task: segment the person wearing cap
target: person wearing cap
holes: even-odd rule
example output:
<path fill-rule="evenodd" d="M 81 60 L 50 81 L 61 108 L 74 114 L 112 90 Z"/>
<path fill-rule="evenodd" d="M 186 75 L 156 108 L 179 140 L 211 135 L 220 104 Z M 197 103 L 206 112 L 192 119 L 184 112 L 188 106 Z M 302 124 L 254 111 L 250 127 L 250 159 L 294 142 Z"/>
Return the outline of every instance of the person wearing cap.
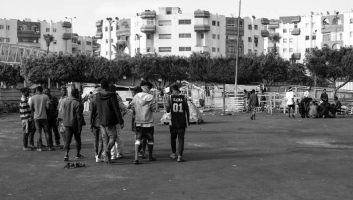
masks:
<path fill-rule="evenodd" d="M 294 114 L 295 105 L 294 96 L 294 92 L 293 92 L 291 87 L 289 87 L 288 91 L 286 93 L 286 98 L 287 102 L 286 104 L 288 108 L 288 116 L 291 117 L 291 110 L 293 110 L 292 116 L 293 118 L 295 117 Z"/>
<path fill-rule="evenodd" d="M 166 108 L 167 113 L 171 113 L 170 133 L 171 135 L 171 145 L 172 153 L 170 157 L 174 160 L 177 159 L 177 162 L 182 162 L 184 161 L 183 156 L 184 146 L 185 130 L 189 123 L 189 108 L 187 102 L 187 101 L 184 95 L 180 94 L 179 86 L 177 85 L 172 85 L 171 88 L 172 93 L 168 100 L 168 102 Z M 176 153 L 176 139 L 178 139 L 178 156 Z"/>
<path fill-rule="evenodd" d="M 150 82 L 142 81 L 140 86 L 143 91 L 135 95 L 130 105 L 135 111 L 136 136 L 135 147 L 135 158 L 134 163 L 139 165 L 139 160 L 137 154 L 141 141 L 143 137 L 147 138 L 147 143 L 149 155 L 149 161 L 153 161 L 157 160 L 153 157 L 154 137 L 154 126 L 153 113 L 156 109 L 156 102 L 154 96 L 150 92 L 153 86 Z"/>

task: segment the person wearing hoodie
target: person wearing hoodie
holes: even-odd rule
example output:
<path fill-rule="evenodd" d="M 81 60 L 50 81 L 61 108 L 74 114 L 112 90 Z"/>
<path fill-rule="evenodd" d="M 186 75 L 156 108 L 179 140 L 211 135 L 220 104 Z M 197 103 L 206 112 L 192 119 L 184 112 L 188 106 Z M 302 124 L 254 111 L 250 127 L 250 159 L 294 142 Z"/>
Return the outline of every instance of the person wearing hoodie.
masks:
<path fill-rule="evenodd" d="M 153 157 L 154 135 L 154 128 L 153 113 L 156 109 L 156 102 L 153 95 L 149 93 L 153 86 L 150 82 L 142 81 L 140 85 L 142 92 L 135 95 L 130 105 L 134 108 L 135 112 L 136 135 L 135 150 L 135 158 L 134 163 L 139 164 L 138 156 L 137 154 L 141 141 L 143 137 L 147 138 L 148 149 L 149 153 L 149 161 L 153 161 L 157 160 Z"/>
<path fill-rule="evenodd" d="M 76 159 L 79 159 L 85 157 L 80 154 L 81 148 L 81 139 L 82 121 L 83 115 L 81 107 L 80 109 L 79 93 L 78 89 L 74 88 L 71 92 L 71 97 L 66 98 L 64 102 L 63 103 L 63 124 L 65 127 L 66 140 L 64 150 L 65 148 L 66 153 L 65 154 L 64 161 L 68 161 L 69 159 L 70 143 L 71 145 L 72 136 L 74 136 L 76 143 L 76 148 L 77 152 Z"/>
<path fill-rule="evenodd" d="M 102 159 L 103 144 L 102 135 L 100 131 L 100 127 L 98 117 L 97 107 L 96 98 L 96 94 L 100 91 L 100 87 L 98 86 L 96 86 L 92 94 L 93 94 L 91 98 L 89 107 L 90 111 L 90 115 L 91 131 L 93 133 L 94 139 L 94 143 L 95 159 L 97 163 L 104 161 Z"/>
<path fill-rule="evenodd" d="M 101 91 L 96 94 L 96 99 L 97 107 L 98 119 L 103 140 L 104 152 L 105 153 L 104 160 L 107 164 L 111 162 L 111 150 L 115 144 L 117 137 L 117 125 L 123 128 L 124 126 L 124 121 L 122 115 L 120 111 L 119 106 L 115 92 L 109 91 L 109 83 L 106 79 L 101 82 Z"/>

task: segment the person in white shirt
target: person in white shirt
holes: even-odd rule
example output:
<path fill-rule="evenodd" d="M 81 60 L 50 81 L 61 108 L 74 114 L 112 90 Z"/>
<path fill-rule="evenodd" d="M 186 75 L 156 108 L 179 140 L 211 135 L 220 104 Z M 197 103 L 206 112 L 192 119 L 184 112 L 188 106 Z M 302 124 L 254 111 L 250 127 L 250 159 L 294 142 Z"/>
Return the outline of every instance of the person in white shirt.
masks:
<path fill-rule="evenodd" d="M 290 86 L 288 92 L 286 92 L 286 96 L 288 111 L 288 116 L 291 117 L 291 110 L 293 110 L 292 116 L 293 118 L 295 117 L 294 114 L 295 105 L 294 98 L 294 92 L 293 92 L 291 87 Z"/>

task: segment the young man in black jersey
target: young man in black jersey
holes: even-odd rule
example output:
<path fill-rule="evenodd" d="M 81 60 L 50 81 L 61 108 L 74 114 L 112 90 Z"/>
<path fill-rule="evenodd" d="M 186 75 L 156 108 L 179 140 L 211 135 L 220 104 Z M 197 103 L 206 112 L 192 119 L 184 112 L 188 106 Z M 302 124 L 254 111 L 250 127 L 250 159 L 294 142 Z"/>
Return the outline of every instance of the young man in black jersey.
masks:
<path fill-rule="evenodd" d="M 187 101 L 184 95 L 180 94 L 180 91 L 178 85 L 172 85 L 171 88 L 172 93 L 168 101 L 168 103 L 166 107 L 168 113 L 171 113 L 171 122 L 170 127 L 171 139 L 171 143 L 172 153 L 170 157 L 173 159 L 177 159 L 178 162 L 182 162 L 184 161 L 183 157 L 184 143 L 185 130 L 187 126 L 189 123 L 189 110 L 188 106 Z M 178 156 L 176 153 L 176 140 L 178 137 Z"/>

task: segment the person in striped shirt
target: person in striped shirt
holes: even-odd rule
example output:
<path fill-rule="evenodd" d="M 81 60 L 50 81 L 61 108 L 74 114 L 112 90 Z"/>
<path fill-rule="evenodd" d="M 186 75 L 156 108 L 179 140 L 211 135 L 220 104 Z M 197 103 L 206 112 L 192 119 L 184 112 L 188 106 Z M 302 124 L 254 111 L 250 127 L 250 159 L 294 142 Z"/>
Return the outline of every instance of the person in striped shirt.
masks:
<path fill-rule="evenodd" d="M 34 147 L 34 137 L 33 118 L 31 110 L 31 109 L 28 102 L 29 96 L 29 88 L 22 88 L 21 91 L 22 94 L 21 99 L 19 105 L 20 117 L 22 122 L 23 136 L 23 150 L 28 151 L 32 150 Z M 29 141 L 30 145 L 27 145 Z"/>

